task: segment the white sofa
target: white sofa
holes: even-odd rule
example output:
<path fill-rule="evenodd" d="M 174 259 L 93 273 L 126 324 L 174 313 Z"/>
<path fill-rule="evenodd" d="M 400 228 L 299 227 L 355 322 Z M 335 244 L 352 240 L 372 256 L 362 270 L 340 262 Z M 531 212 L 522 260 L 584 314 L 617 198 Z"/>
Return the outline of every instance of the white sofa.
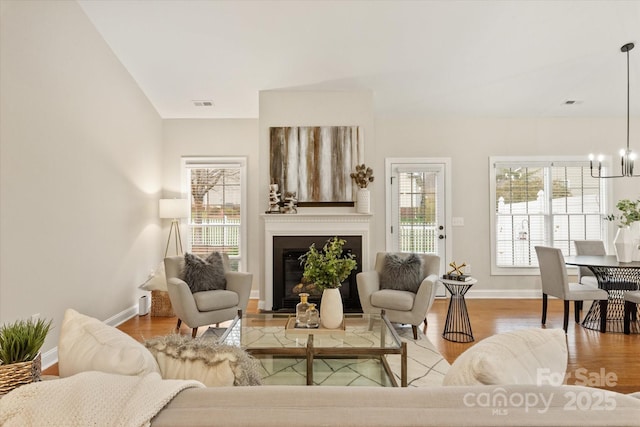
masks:
<path fill-rule="evenodd" d="M 640 399 L 630 396 L 588 387 L 572 386 L 533 386 L 529 385 L 477 386 L 450 386 L 419 388 L 403 388 L 270 386 L 248 387 L 187 389 L 179 393 L 151 422 L 153 427 L 198 426 L 254 426 L 258 427 L 281 426 L 440 426 L 640 426 Z"/>
<path fill-rule="evenodd" d="M 287 426 L 291 425 L 356 426 L 597 426 L 640 426 L 640 399 L 596 388 L 562 385 L 567 368 L 567 354 L 566 336 L 562 329 L 543 329 L 533 328 L 498 334 L 478 342 L 456 359 L 444 377 L 443 386 L 397 389 L 346 387 L 311 387 L 277 386 L 193 389 L 184 390 L 167 405 L 153 420 L 152 425 L 160 427 L 181 425 L 198 426 Z"/>

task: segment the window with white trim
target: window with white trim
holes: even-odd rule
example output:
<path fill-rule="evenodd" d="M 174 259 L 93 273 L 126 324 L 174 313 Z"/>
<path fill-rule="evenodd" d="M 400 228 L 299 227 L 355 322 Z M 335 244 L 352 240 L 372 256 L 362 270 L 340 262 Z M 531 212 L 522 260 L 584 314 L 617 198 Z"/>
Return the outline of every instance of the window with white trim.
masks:
<path fill-rule="evenodd" d="M 188 220 L 188 232 L 187 244 L 190 252 L 203 257 L 214 251 L 228 253 L 232 269 L 236 271 L 244 271 L 246 240 L 245 224 L 246 210 L 246 166 L 245 158 L 183 158 L 183 167 L 184 187 L 190 201 L 190 214 Z"/>
<path fill-rule="evenodd" d="M 524 157 L 514 158 L 492 157 L 490 161 L 490 170 L 492 234 L 492 274 L 515 274 L 517 269 L 526 269 L 539 266 L 534 249 L 539 245 L 560 248 L 565 256 L 575 255 L 574 240 L 606 240 L 606 228 L 602 220 L 607 210 L 606 189 L 603 180 L 591 177 L 588 160 L 572 158 L 564 158 L 549 160 L 536 157 Z"/>

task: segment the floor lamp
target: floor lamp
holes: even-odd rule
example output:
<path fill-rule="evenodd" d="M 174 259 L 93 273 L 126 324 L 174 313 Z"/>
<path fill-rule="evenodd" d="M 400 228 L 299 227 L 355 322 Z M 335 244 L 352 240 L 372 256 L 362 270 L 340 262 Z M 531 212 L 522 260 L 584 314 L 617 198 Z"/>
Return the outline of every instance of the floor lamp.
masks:
<path fill-rule="evenodd" d="M 189 217 L 189 199 L 159 199 L 159 216 L 163 219 L 172 219 L 164 257 L 166 258 L 171 239 L 173 233 L 175 236 L 175 243 L 176 255 L 181 255 L 183 252 L 179 223 L 179 219 Z"/>

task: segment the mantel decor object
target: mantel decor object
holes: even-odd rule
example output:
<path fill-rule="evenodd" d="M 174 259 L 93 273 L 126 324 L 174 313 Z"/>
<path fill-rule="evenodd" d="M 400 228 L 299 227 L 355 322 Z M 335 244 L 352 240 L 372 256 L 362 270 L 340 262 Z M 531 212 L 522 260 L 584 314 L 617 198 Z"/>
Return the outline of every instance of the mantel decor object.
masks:
<path fill-rule="evenodd" d="M 269 209 L 265 213 L 271 214 L 272 213 L 281 213 L 280 200 L 281 193 L 279 191 L 279 184 L 269 184 Z"/>
<path fill-rule="evenodd" d="M 354 181 L 358 187 L 356 195 L 356 212 L 362 214 L 366 214 L 370 213 L 370 192 L 367 187 L 368 187 L 369 183 L 374 181 L 373 171 L 371 167 L 367 167 L 364 163 L 360 165 L 356 165 L 355 172 L 351 173 L 350 176 Z"/>
<path fill-rule="evenodd" d="M 370 214 L 370 191 L 365 188 L 361 188 L 357 190 L 356 197 L 356 212 L 360 214 Z"/>

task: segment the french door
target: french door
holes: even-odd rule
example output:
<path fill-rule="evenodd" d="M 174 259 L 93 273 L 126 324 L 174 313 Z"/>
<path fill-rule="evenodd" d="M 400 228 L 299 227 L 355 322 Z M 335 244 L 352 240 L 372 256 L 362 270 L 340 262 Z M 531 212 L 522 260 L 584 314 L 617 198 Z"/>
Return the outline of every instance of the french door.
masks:
<path fill-rule="evenodd" d="M 449 184 L 448 174 L 450 170 L 449 159 L 434 159 L 430 158 L 420 159 L 386 159 L 386 168 L 388 188 L 387 195 L 387 220 L 386 245 L 387 251 L 413 252 L 434 254 L 440 256 L 441 262 L 440 272 L 444 272 L 450 255 L 450 249 L 447 244 L 448 223 L 447 218 L 447 206 L 450 199 L 447 195 Z"/>

